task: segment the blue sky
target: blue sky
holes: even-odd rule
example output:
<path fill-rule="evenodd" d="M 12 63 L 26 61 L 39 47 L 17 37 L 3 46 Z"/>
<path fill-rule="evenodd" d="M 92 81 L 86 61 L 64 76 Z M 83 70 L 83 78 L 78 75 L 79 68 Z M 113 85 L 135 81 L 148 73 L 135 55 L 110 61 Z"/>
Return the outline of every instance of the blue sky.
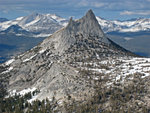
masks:
<path fill-rule="evenodd" d="M 150 18 L 150 0 L 0 0 L 0 17 L 5 17 L 9 19 L 13 19 L 20 16 L 25 16 L 31 14 L 32 12 L 45 13 L 54 13 L 63 17 L 68 18 L 71 16 L 75 17 L 73 18 L 78 18 L 84 15 L 85 13 L 88 9 L 92 9 L 96 15 L 107 19 L 110 20 L 114 20 L 116 19 L 121 20 L 125 20 L 133 18 L 137 18 L 141 17 Z"/>

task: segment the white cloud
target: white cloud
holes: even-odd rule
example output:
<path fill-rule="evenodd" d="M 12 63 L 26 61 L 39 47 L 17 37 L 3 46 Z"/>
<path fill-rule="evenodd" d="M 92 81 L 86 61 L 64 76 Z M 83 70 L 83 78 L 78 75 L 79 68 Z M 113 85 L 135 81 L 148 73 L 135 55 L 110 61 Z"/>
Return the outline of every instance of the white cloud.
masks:
<path fill-rule="evenodd" d="M 6 14 L 8 13 L 8 10 L 3 10 L 2 12 Z"/>
<path fill-rule="evenodd" d="M 103 3 L 93 2 L 91 5 L 97 8 L 102 7 L 106 4 Z"/>
<path fill-rule="evenodd" d="M 82 0 L 81 3 L 80 1 L 78 5 L 81 6 L 83 6 L 84 7 L 89 5 L 89 2 L 85 1 L 87 0 Z"/>
<path fill-rule="evenodd" d="M 92 7 L 99 8 L 104 6 L 105 4 L 106 3 L 102 3 L 93 1 L 82 0 L 82 1 L 78 3 L 78 6 L 85 7 L 89 7 L 87 6 Z"/>
<path fill-rule="evenodd" d="M 133 15 L 134 13 L 135 12 L 128 11 L 124 11 L 119 14 L 121 15 Z"/>
<path fill-rule="evenodd" d="M 144 16 L 149 15 L 150 15 L 150 11 L 137 11 L 139 12 L 135 11 L 124 11 L 119 14 L 121 15 L 146 15 Z"/>

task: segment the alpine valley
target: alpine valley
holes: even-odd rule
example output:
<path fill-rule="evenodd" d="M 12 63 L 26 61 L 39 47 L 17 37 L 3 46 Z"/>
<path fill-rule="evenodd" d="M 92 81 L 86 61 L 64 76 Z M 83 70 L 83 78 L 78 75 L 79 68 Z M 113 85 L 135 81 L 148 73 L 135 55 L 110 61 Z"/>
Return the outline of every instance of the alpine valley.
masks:
<path fill-rule="evenodd" d="M 92 10 L 90 10 L 80 19 L 76 20 L 70 19 L 66 26 L 66 20 L 60 18 L 56 21 L 49 16 L 56 17 L 51 15 L 42 15 L 34 14 L 38 18 L 33 21 L 35 22 L 26 23 L 32 20 L 24 17 L 14 20 L 14 23 L 20 23 L 17 25 L 13 26 L 19 30 L 29 35 L 32 29 L 33 35 L 35 30 L 39 34 L 38 28 L 34 24 L 41 26 L 41 22 L 37 23 L 37 20 L 40 21 L 40 17 L 46 20 L 43 22 L 54 22 L 51 29 L 58 30 L 46 38 L 39 44 L 27 51 L 0 65 L 0 112 L 8 113 L 146 113 L 150 112 L 150 59 L 141 57 L 123 48 L 107 37 L 101 28 L 99 23 L 103 20 L 95 16 Z M 53 32 L 48 32 L 49 27 L 51 24 L 42 25 L 46 27 L 39 28 L 40 29 L 48 29 L 40 33 L 46 33 L 50 34 Z M 110 30 L 105 28 L 105 24 L 102 24 L 106 32 Z M 12 24 L 10 27 L 6 28 L 5 32 L 12 27 Z M 122 23 L 115 23 L 119 25 L 123 27 Z M 129 27 L 133 27 L 126 24 L 123 24 Z M 8 23 L 11 21 L 7 21 L 4 23 Z M 35 27 L 34 30 L 30 27 Z M 112 32 L 119 32 L 118 30 Z M 31 17 L 35 19 L 35 16 Z M 4 29 L 4 26 L 0 28 Z"/>

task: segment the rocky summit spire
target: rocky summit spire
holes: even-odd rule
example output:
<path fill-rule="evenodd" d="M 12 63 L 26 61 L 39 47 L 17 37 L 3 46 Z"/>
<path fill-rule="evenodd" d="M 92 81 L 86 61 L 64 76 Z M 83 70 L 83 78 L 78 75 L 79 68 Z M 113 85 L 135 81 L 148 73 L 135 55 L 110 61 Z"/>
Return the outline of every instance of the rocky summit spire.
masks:
<path fill-rule="evenodd" d="M 67 27 L 65 28 L 68 30 L 72 33 L 72 32 L 76 34 L 80 33 L 84 35 L 89 35 L 89 34 L 93 36 L 97 36 L 102 38 L 101 39 L 105 42 L 108 43 L 107 39 L 104 34 L 103 31 L 102 31 L 100 26 L 92 10 L 90 9 L 86 14 L 85 16 L 84 16 L 80 19 L 76 21 L 73 21 L 72 18 L 71 18 Z"/>
<path fill-rule="evenodd" d="M 53 47 L 50 45 L 53 45 L 55 52 L 58 51 L 56 52 L 62 53 L 69 48 L 70 48 L 70 45 L 72 45 L 79 39 L 75 36 L 80 35 L 82 35 L 82 39 L 85 38 L 83 39 L 87 38 L 87 39 L 92 37 L 92 40 L 97 40 L 93 38 L 98 38 L 98 40 L 102 43 L 104 43 L 108 45 L 110 44 L 110 42 L 104 34 L 92 10 L 89 10 L 82 18 L 78 20 L 73 20 L 71 17 L 67 26 L 60 30 L 54 33 L 51 37 L 54 37 L 49 39 L 44 40 L 42 44 L 40 44 L 44 47 Z M 51 50 L 53 50 L 52 48 Z"/>
<path fill-rule="evenodd" d="M 91 34 L 91 35 L 100 37 L 102 40 L 103 41 L 106 43 L 108 43 L 108 41 L 104 34 L 104 33 L 101 28 L 92 10 L 91 9 L 85 14 L 87 15 L 83 16 L 80 20 L 79 18 L 80 25 L 81 23 L 80 28 L 82 29 L 80 29 L 83 33 L 84 35 L 84 33 L 87 34 L 85 33 Z"/>
<path fill-rule="evenodd" d="M 86 18 L 91 19 L 95 21 L 97 21 L 94 14 L 92 10 L 91 9 L 89 10 L 88 11 L 85 16 Z"/>

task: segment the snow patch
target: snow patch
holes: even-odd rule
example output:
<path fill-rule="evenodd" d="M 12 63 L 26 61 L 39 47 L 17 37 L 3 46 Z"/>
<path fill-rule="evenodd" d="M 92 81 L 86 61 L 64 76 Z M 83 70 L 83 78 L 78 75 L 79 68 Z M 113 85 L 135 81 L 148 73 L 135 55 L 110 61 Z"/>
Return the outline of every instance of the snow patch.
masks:
<path fill-rule="evenodd" d="M 22 61 L 25 62 L 26 62 L 30 60 L 36 56 L 38 54 L 36 54 L 32 56 L 31 57 L 24 60 Z"/>
<path fill-rule="evenodd" d="M 123 38 L 127 41 L 132 40 L 134 38 L 127 37 Z"/>
<path fill-rule="evenodd" d="M 15 59 L 11 59 L 9 60 L 4 64 L 6 65 L 10 65 L 13 61 L 14 63 Z"/>
<path fill-rule="evenodd" d="M 21 20 L 25 17 L 19 17 L 15 19 L 19 21 Z"/>
<path fill-rule="evenodd" d="M 41 50 L 38 52 L 41 54 L 45 52 L 47 50 L 45 49 Z"/>
<path fill-rule="evenodd" d="M 20 95 L 19 94 L 22 96 L 30 92 L 32 92 L 36 90 L 36 88 L 34 87 L 32 88 L 28 88 L 21 91 L 16 94 Z"/>
<path fill-rule="evenodd" d="M 34 96 L 33 95 L 32 99 L 28 100 L 29 103 L 31 103 L 36 100 L 37 100 L 38 96 L 38 95 Z"/>
<path fill-rule="evenodd" d="M 37 89 L 38 88 L 32 87 L 34 88 L 28 88 L 23 90 L 19 92 L 18 92 L 15 90 L 14 90 L 10 92 L 9 93 L 8 97 L 11 96 L 19 95 L 23 96 L 28 93 L 31 92 L 31 93 Z"/>
<path fill-rule="evenodd" d="M 25 25 L 26 26 L 30 26 L 34 24 L 40 20 L 40 18 L 38 16 L 36 19 Z"/>
<path fill-rule="evenodd" d="M 81 69 L 86 70 L 90 70 L 94 72 L 92 73 L 100 73 L 104 75 L 110 75 L 111 82 L 117 81 L 118 82 L 123 83 L 126 77 L 128 78 L 126 79 L 132 80 L 134 78 L 133 74 L 138 74 L 143 78 L 150 76 L 150 58 L 121 58 L 117 59 L 110 59 L 99 62 L 87 63 L 83 63 L 79 62 L 79 64 L 81 67 Z M 101 69 L 101 64 L 103 67 L 103 65 L 109 68 L 107 69 Z M 88 65 L 87 64 L 89 64 L 94 67 L 87 68 L 89 67 L 85 67 Z M 98 79 L 97 77 L 93 77 L 93 79 L 97 80 Z"/>
<path fill-rule="evenodd" d="M 32 36 L 36 38 L 41 37 L 48 37 L 52 35 L 53 34 L 41 34 L 43 33 L 36 35 L 34 35 Z"/>
<path fill-rule="evenodd" d="M 96 80 L 99 80 L 99 77 L 95 77 L 92 79 Z"/>
<path fill-rule="evenodd" d="M 150 76 L 150 73 L 145 73 L 144 76 L 140 77 L 143 78 Z"/>
<path fill-rule="evenodd" d="M 7 70 L 1 73 L 4 74 L 9 72 L 14 69 L 13 68 L 13 67 L 9 67 L 8 70 Z"/>
<path fill-rule="evenodd" d="M 58 103 L 58 105 L 63 105 L 63 101 L 61 100 L 59 100 Z"/>

